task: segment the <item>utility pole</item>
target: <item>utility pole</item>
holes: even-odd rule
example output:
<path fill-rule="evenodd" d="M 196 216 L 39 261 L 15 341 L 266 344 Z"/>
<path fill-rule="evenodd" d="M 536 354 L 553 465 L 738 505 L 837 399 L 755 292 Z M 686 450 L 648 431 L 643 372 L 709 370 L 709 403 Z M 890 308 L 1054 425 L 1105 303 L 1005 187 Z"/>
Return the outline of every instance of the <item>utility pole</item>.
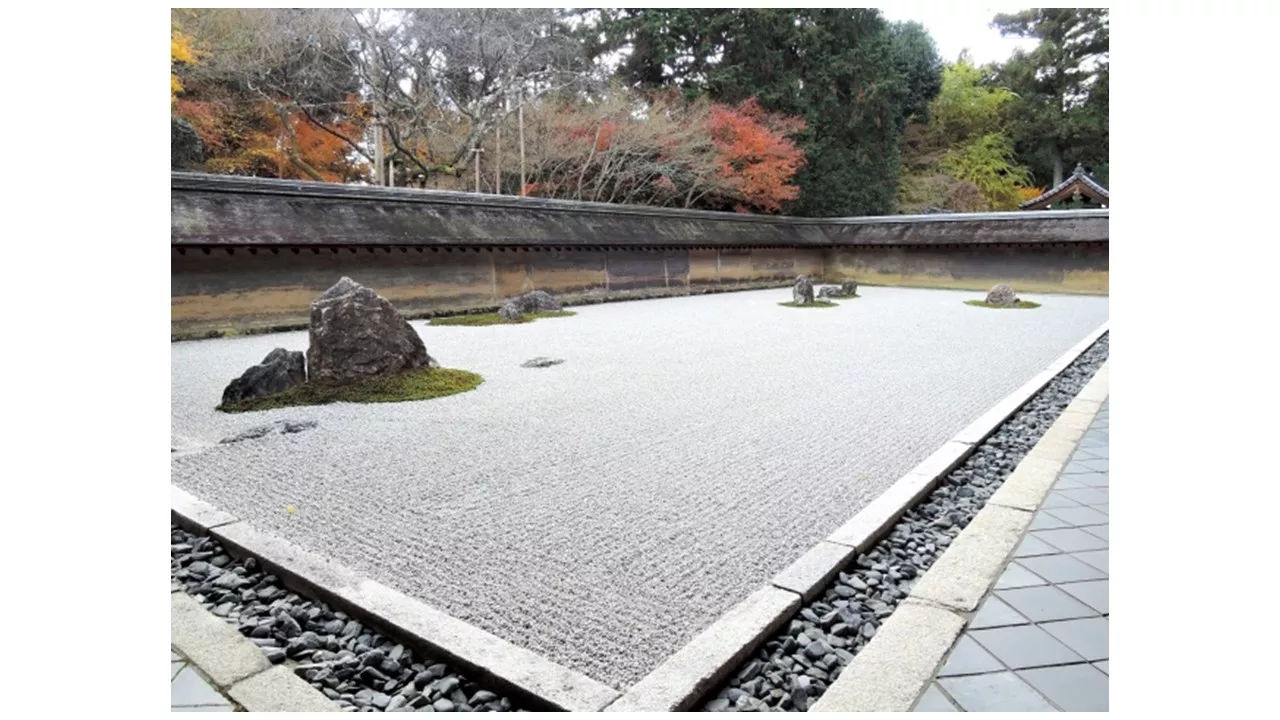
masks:
<path fill-rule="evenodd" d="M 478 145 L 472 149 L 475 170 L 475 192 L 480 194 L 480 154 L 484 152 L 483 148 Z"/>
<path fill-rule="evenodd" d="M 504 99 L 503 107 L 504 114 L 500 117 L 495 129 L 495 156 L 494 185 L 495 193 L 501 195 L 501 129 L 502 121 L 505 117 L 506 104 Z"/>
<path fill-rule="evenodd" d="M 375 162 L 375 183 L 380 186 L 386 184 L 385 176 L 384 157 L 384 153 L 382 137 L 382 128 L 380 124 L 375 124 L 374 128 L 375 136 L 374 140 Z"/>
<path fill-rule="evenodd" d="M 520 196 L 526 196 L 525 156 L 524 122 L 523 121 L 523 90 L 522 88 L 518 100 L 519 149 L 520 161 Z"/>

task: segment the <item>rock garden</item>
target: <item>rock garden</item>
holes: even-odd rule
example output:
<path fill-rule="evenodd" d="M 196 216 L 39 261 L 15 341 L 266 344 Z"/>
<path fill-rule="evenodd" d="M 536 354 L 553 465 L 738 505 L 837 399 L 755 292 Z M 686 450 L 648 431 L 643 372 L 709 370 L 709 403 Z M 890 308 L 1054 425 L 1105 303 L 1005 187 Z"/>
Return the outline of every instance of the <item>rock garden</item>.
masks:
<path fill-rule="evenodd" d="M 435 318 L 429 321 L 432 326 L 481 326 L 528 323 L 538 319 L 574 316 L 574 311 L 564 310 L 560 302 L 545 291 L 533 291 L 507 300 L 497 312 L 470 314 Z"/>
<path fill-rule="evenodd" d="M 779 303 L 782 307 L 805 308 L 825 308 L 836 307 L 837 303 L 826 300 L 819 300 L 815 298 L 815 293 L 812 281 L 807 276 L 799 276 L 792 289 L 793 295 L 792 301 Z"/>
<path fill-rule="evenodd" d="M 1018 298 L 1011 286 L 1002 283 L 994 286 L 988 293 L 984 300 L 971 300 L 965 301 L 966 304 L 978 307 L 1001 309 L 1031 309 L 1040 307 L 1039 303 L 1023 300 Z"/>
<path fill-rule="evenodd" d="M 293 406 L 326 404 L 336 402 L 371 403 L 422 400 L 473 390 L 484 380 L 478 374 L 458 369 L 443 368 L 428 353 L 420 336 L 385 298 L 345 276 L 310 305 L 309 346 L 306 353 L 277 348 L 226 386 L 218 409 L 225 412 L 243 412 Z"/>
<path fill-rule="evenodd" d="M 799 276 L 792 289 L 793 297 L 791 301 L 778 303 L 782 306 L 798 308 L 824 308 L 835 307 L 839 304 L 831 301 L 836 300 L 851 299 L 861 297 L 857 294 L 858 286 L 856 281 L 848 280 L 836 285 L 827 285 L 820 288 L 815 295 L 814 286 L 812 280 L 805 276 Z"/>

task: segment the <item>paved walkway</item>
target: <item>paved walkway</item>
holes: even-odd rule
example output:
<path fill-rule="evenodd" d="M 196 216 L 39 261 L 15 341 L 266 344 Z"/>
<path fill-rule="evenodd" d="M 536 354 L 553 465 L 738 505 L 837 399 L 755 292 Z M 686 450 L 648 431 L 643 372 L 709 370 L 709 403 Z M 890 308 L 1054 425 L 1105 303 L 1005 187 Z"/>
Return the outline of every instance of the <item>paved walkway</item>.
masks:
<path fill-rule="evenodd" d="M 208 712 L 231 712 L 236 710 L 233 703 L 219 692 L 209 680 L 186 658 L 181 655 L 171 645 L 171 712 L 203 711 Z"/>
<path fill-rule="evenodd" d="M 952 650 L 937 678 L 920 697 L 915 712 L 957 711 L 1107 711 L 1109 687 L 1108 527 L 1108 431 L 1109 403 L 1105 403 L 1037 514 L 1009 565 Z"/>

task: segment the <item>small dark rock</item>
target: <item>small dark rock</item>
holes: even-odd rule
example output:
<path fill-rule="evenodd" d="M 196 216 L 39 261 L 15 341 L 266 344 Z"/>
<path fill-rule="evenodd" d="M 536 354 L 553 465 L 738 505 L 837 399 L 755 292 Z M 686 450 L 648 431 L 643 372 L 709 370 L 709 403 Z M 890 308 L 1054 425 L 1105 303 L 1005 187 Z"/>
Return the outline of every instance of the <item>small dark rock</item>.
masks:
<path fill-rule="evenodd" d="M 540 356 L 526 361 L 521 364 L 522 367 L 529 368 L 543 368 L 552 366 L 563 363 L 564 359 L 555 359 Z"/>
<path fill-rule="evenodd" d="M 231 381 L 224 390 L 222 400 L 223 405 L 277 394 L 306 381 L 306 361 L 303 352 L 275 348 L 260 363 L 249 368 L 239 377 Z"/>

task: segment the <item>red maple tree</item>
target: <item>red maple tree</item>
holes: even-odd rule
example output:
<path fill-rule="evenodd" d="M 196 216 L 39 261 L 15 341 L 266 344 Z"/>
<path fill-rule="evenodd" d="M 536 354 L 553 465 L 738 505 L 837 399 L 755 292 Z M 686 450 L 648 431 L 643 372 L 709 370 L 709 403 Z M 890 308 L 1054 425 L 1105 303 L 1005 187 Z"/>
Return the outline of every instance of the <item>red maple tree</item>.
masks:
<path fill-rule="evenodd" d="M 722 175 L 731 194 L 739 199 L 734 209 L 740 212 L 759 211 L 775 213 L 780 211 L 783 202 L 797 198 L 800 189 L 790 182 L 805 162 L 804 151 L 789 137 L 805 129 L 806 125 L 803 119 L 769 113 L 762 109 L 756 99 L 752 98 L 733 106 L 718 104 L 712 106 L 708 127 L 719 154 Z"/>

